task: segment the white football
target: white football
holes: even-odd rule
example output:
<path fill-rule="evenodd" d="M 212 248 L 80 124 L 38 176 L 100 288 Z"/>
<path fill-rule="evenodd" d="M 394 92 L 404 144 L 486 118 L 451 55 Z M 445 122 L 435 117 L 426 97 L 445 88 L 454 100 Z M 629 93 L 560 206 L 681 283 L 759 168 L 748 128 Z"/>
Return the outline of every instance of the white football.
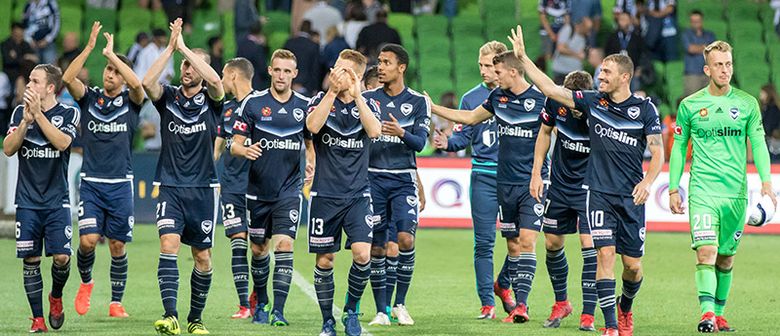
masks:
<path fill-rule="evenodd" d="M 775 213 L 776 209 L 774 204 L 771 198 L 767 195 L 763 195 L 759 201 L 756 205 L 750 208 L 750 215 L 747 222 L 748 225 L 759 227 L 763 226 L 770 221 L 773 217 Z"/>

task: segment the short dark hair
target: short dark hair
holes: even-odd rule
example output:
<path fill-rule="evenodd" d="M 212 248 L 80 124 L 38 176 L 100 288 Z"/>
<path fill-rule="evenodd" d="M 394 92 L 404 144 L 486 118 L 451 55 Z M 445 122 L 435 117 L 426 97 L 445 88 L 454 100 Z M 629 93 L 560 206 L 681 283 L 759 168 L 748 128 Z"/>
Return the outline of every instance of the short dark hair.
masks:
<path fill-rule="evenodd" d="M 589 90 L 593 88 L 593 80 L 592 76 L 588 73 L 580 70 L 581 71 L 573 71 L 566 75 L 563 84 L 564 87 L 570 90 L 576 91 L 579 90 Z"/>
<path fill-rule="evenodd" d="M 496 65 L 500 63 L 504 63 L 508 67 L 514 69 L 518 72 L 520 76 L 524 76 L 524 69 L 521 62 L 515 55 L 513 50 L 508 50 L 494 56 L 493 60 L 493 64 Z"/>
<path fill-rule="evenodd" d="M 133 62 L 126 57 L 125 55 L 121 54 L 116 54 L 117 57 L 124 63 L 129 67 L 132 69 L 133 67 Z"/>
<path fill-rule="evenodd" d="M 152 32 L 153 37 L 162 37 L 167 36 L 167 34 L 164 29 L 159 28 L 155 28 Z"/>
<path fill-rule="evenodd" d="M 253 78 L 254 72 L 254 67 L 248 59 L 241 57 L 237 57 L 228 61 L 225 65 L 225 67 L 237 70 L 245 79 L 250 80 Z"/>
<path fill-rule="evenodd" d="M 372 79 L 378 78 L 378 68 L 375 64 L 367 69 L 363 77 L 363 81 L 364 85 L 367 85 L 369 81 L 374 80 Z"/>
<path fill-rule="evenodd" d="M 62 72 L 60 68 L 54 65 L 50 64 L 39 64 L 32 69 L 35 70 L 41 70 L 45 72 L 47 84 L 51 84 L 55 85 L 55 92 L 59 92 L 62 86 Z"/>
<path fill-rule="evenodd" d="M 690 12 L 689 16 L 698 15 L 703 17 L 704 16 L 702 12 L 698 9 L 694 9 Z"/>
<path fill-rule="evenodd" d="M 409 65 L 409 55 L 407 51 L 400 45 L 392 43 L 388 43 L 381 48 L 380 52 L 390 52 L 394 54 L 398 60 L 398 64 Z"/>
<path fill-rule="evenodd" d="M 16 29 L 16 28 L 24 30 L 24 26 L 19 22 L 12 22 L 11 25 L 11 30 Z"/>
<path fill-rule="evenodd" d="M 384 9 L 380 9 L 376 12 L 375 16 L 378 21 L 384 21 L 387 19 L 388 15 L 387 11 Z"/>
<path fill-rule="evenodd" d="M 139 32 L 136 36 L 135 41 L 138 43 L 145 39 L 149 39 L 149 37 L 148 33 L 144 32 Z"/>
<path fill-rule="evenodd" d="M 303 20 L 300 25 L 299 31 L 307 33 L 311 33 L 312 29 L 312 24 L 310 20 Z"/>
<path fill-rule="evenodd" d="M 223 39 L 219 36 L 213 36 L 208 39 L 207 43 L 210 49 L 213 48 L 216 43 L 222 40 Z"/>

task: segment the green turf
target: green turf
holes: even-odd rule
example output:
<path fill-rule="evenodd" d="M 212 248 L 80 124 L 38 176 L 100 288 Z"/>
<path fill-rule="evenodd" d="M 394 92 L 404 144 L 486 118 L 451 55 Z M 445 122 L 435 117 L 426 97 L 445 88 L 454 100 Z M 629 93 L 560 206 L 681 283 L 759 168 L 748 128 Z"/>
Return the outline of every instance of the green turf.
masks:
<path fill-rule="evenodd" d="M 544 263 L 543 251 L 539 250 L 539 267 L 530 300 L 532 321 L 523 325 L 509 325 L 494 321 L 475 320 L 479 307 L 474 290 L 472 263 L 472 235 L 470 230 L 419 230 L 416 270 L 407 305 L 417 324 L 412 327 L 372 327 L 366 329 L 374 335 L 597 335 L 576 331 L 577 316 L 567 318 L 559 330 L 548 330 L 541 327 L 552 303 L 552 293 Z M 126 320 L 114 320 L 106 317 L 110 291 L 108 283 L 108 253 L 106 245 L 100 247 L 94 273 L 96 283 L 91 311 L 84 317 L 77 316 L 72 304 L 80 278 L 73 260 L 70 280 L 65 291 L 66 324 L 57 334 L 68 335 L 154 335 L 152 323 L 162 312 L 156 278 L 158 242 L 155 227 L 148 225 L 137 225 L 135 231 L 135 242 L 129 246 L 130 266 L 128 285 L 124 303 L 131 317 Z M 699 315 L 693 278 L 694 256 L 688 246 L 688 235 L 650 233 L 644 262 L 646 277 L 635 305 L 636 335 L 693 335 Z M 733 326 L 739 329 L 738 335 L 778 335 L 774 325 L 780 287 L 778 266 L 780 258 L 775 252 L 780 240 L 778 236 L 745 236 L 736 265 L 734 287 L 727 314 Z M 294 284 L 287 304 L 286 315 L 292 324 L 287 328 L 253 325 L 247 321 L 233 321 L 228 318 L 236 309 L 237 301 L 230 272 L 229 241 L 218 231 L 214 259 L 215 275 L 204 317 L 207 326 L 214 335 L 317 335 L 321 321 L 317 304 Z M 14 241 L 0 239 L 0 263 L 7 268 L 0 276 L 0 335 L 24 334 L 29 326 L 30 313 L 21 282 L 21 262 L 14 258 Z M 182 318 L 186 317 L 189 304 L 189 281 L 192 259 L 182 250 L 179 262 L 182 277 L 179 296 L 179 311 Z M 581 263 L 578 259 L 578 244 L 574 241 L 567 249 L 572 273 L 569 283 L 576 313 L 580 308 L 580 292 L 577 287 Z M 296 242 L 295 268 L 308 282 L 312 279 L 313 257 L 306 252 L 305 232 L 301 231 L 301 238 Z M 336 304 L 341 307 L 343 302 L 349 258 L 348 254 L 340 253 L 336 261 Z M 372 295 L 368 287 L 361 307 L 365 314 L 361 319 L 364 329 L 374 314 Z M 45 293 L 52 283 L 49 274 L 50 260 L 43 262 Z M 603 323 L 599 313 L 597 317 L 597 327 Z M 496 250 L 504 251 L 500 239 Z"/>

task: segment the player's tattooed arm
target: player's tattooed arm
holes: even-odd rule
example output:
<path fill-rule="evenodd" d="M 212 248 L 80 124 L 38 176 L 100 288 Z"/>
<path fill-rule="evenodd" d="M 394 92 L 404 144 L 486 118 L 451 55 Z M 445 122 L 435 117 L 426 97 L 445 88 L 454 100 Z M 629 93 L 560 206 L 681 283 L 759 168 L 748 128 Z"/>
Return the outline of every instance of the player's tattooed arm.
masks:
<path fill-rule="evenodd" d="M 635 205 L 640 205 L 645 203 L 649 195 L 649 189 L 662 170 L 664 159 L 664 152 L 662 138 L 661 134 L 652 134 L 647 136 L 647 146 L 651 154 L 651 160 L 644 178 L 640 183 L 636 185 L 632 193 Z"/>
<path fill-rule="evenodd" d="M 181 34 L 179 34 L 177 40 L 177 48 L 194 69 L 203 79 L 206 83 L 209 95 L 213 100 L 218 101 L 222 100 L 224 97 L 224 90 L 221 79 L 217 73 L 204 58 L 203 56 L 194 52 L 188 47 L 187 47 Z"/>
<path fill-rule="evenodd" d="M 144 97 L 144 92 L 140 81 L 133 71 L 132 68 L 116 55 L 114 51 L 114 35 L 104 32 L 103 35 L 106 40 L 106 46 L 103 50 L 102 53 L 107 59 L 109 63 L 123 78 L 129 90 L 129 96 L 133 103 L 140 105 L 143 103 Z"/>
<path fill-rule="evenodd" d="M 440 105 L 434 104 L 428 93 L 424 91 L 424 94 L 431 108 L 431 112 L 441 117 L 454 122 L 463 124 L 474 125 L 488 119 L 494 115 L 480 105 L 472 111 L 451 109 Z"/>
<path fill-rule="evenodd" d="M 539 202 L 541 201 L 544 186 L 541 172 L 543 164 L 545 160 L 550 147 L 551 139 L 551 134 L 554 127 L 542 124 L 535 144 L 534 157 L 531 178 L 530 185 L 529 187 L 531 196 Z"/>
<path fill-rule="evenodd" d="M 546 96 L 556 101 L 569 108 L 576 108 L 572 96 L 572 91 L 561 86 L 556 85 L 545 73 L 538 69 L 534 63 L 525 52 L 525 48 L 522 29 L 520 25 L 517 25 L 516 29 L 511 30 L 511 34 L 508 38 L 512 44 L 515 55 L 523 65 L 527 78 Z"/>
<path fill-rule="evenodd" d="M 86 87 L 77 77 L 83 68 L 89 56 L 95 47 L 98 35 L 102 27 L 99 21 L 95 21 L 93 24 L 88 42 L 81 53 L 73 60 L 63 74 L 62 80 L 74 100 L 79 101 L 86 93 Z"/>
<path fill-rule="evenodd" d="M 159 81 L 159 79 L 162 74 L 167 63 L 176 49 L 176 44 L 182 28 L 182 19 L 178 19 L 170 24 L 171 34 L 167 48 L 163 52 L 160 56 L 152 65 L 147 72 L 142 81 L 142 85 L 149 98 L 153 101 L 158 101 L 162 96 L 163 92 L 163 88 Z"/>

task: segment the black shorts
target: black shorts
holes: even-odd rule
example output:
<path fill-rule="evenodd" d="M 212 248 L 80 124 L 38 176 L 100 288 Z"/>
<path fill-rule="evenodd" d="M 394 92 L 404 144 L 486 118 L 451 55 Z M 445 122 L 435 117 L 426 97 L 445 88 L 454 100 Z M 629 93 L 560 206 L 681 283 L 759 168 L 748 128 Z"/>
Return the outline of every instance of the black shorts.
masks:
<path fill-rule="evenodd" d="M 132 232 L 134 225 L 134 205 L 132 181 L 113 183 L 92 182 L 82 179 L 80 186 L 79 219 L 78 223 L 79 235 L 99 234 L 111 239 L 126 242 L 132 241 Z"/>
<path fill-rule="evenodd" d="M 247 205 L 249 209 L 249 237 L 252 242 L 256 244 L 264 244 L 267 239 L 271 239 L 273 235 L 282 234 L 295 239 L 300 220 L 300 215 L 302 204 L 302 195 L 297 197 L 291 197 L 273 201 L 247 200 Z"/>
<path fill-rule="evenodd" d="M 221 202 L 222 220 L 224 227 L 226 237 L 230 237 L 238 233 L 247 232 L 247 223 L 248 219 L 247 212 L 247 201 L 244 194 L 230 193 L 220 193 Z"/>
<path fill-rule="evenodd" d="M 57 254 L 71 255 L 72 251 L 71 244 L 72 233 L 71 215 L 70 208 L 62 208 L 53 209 L 36 209 L 16 208 L 16 252 L 17 258 L 40 257 L 45 243 L 45 248 L 46 256 Z"/>
<path fill-rule="evenodd" d="M 530 194 L 529 185 L 511 185 L 498 183 L 497 188 L 497 194 L 499 205 L 499 220 L 502 237 L 509 238 L 519 237 L 520 229 L 526 229 L 540 232 L 542 228 L 541 221 L 544 209 L 543 203 L 537 202 Z M 545 190 L 541 199 L 544 200 Z"/>
<path fill-rule="evenodd" d="M 416 182 L 416 174 L 412 172 L 403 173 L 369 172 L 370 189 L 375 219 L 374 234 L 372 245 L 377 246 L 384 246 L 387 241 L 397 242 L 397 232 L 403 232 L 415 235 L 418 224 L 418 202 Z"/>
<path fill-rule="evenodd" d="M 348 241 L 352 243 L 359 242 L 372 243 L 374 220 L 370 195 L 366 193 L 363 197 L 351 198 L 333 198 L 317 196 L 312 196 L 309 205 L 309 253 L 334 253 L 340 250 L 342 230 L 346 233 Z"/>
<path fill-rule="evenodd" d="M 635 205 L 632 196 L 613 195 L 590 190 L 587 192 L 588 216 L 592 239 L 595 247 L 615 246 L 618 254 L 638 258 L 643 256 L 646 229 L 644 205 Z"/>
<path fill-rule="evenodd" d="M 542 222 L 543 222 L 544 232 L 556 235 L 562 235 L 575 233 L 586 234 L 590 234 L 586 210 L 587 190 L 583 189 L 579 190 L 571 190 L 563 188 L 559 188 L 553 185 L 548 190 L 545 202 L 545 211 Z"/>
<path fill-rule="evenodd" d="M 205 249 L 213 247 L 214 231 L 214 225 L 216 221 L 217 188 L 207 187 L 179 187 L 159 186 L 159 196 L 156 210 L 157 226 L 159 235 L 170 234 L 176 234 L 180 236 L 183 243 L 199 249 Z"/>

